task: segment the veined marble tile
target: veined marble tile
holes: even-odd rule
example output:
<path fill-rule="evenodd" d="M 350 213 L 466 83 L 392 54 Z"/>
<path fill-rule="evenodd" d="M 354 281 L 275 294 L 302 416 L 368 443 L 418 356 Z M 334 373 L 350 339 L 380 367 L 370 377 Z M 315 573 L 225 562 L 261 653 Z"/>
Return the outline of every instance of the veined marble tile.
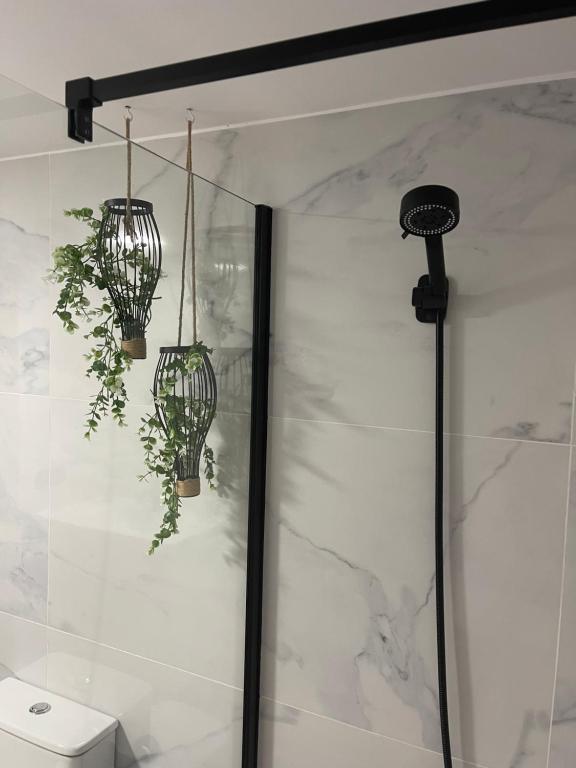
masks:
<path fill-rule="evenodd" d="M 1 162 L 0 171 L 0 268 L 3 276 L 0 294 L 0 391 L 36 394 L 48 394 L 49 331 L 50 311 L 48 299 L 48 288 L 45 278 L 49 262 L 48 209 L 49 189 L 47 156 Z"/>
<path fill-rule="evenodd" d="M 197 259 L 197 303 L 199 336 L 215 350 L 213 361 L 218 379 L 222 407 L 232 412 L 249 412 L 250 366 L 254 232 L 254 207 L 198 178 L 195 184 L 196 199 L 195 212 Z M 132 403 L 139 404 L 151 402 L 150 392 L 160 346 L 175 344 L 177 339 L 181 270 L 184 202 L 186 176 L 184 171 L 167 160 L 135 147 L 133 154 L 133 196 L 152 201 L 161 239 L 163 277 L 158 284 L 151 322 L 147 330 L 148 360 L 135 362 L 126 380 Z M 83 225 L 63 216 L 63 210 L 73 207 L 91 206 L 96 209 L 107 198 L 125 195 L 125 148 L 118 146 L 58 155 L 51 157 L 52 194 L 51 201 L 51 247 L 67 242 L 81 242 L 87 232 Z M 94 389 L 93 382 L 85 377 L 85 361 L 83 357 L 87 344 L 80 334 L 70 336 L 64 332 L 57 318 L 52 319 L 52 339 L 51 394 L 58 397 L 89 398 Z M 188 255 L 183 328 L 183 344 L 193 341 L 191 263 Z M 55 302 L 56 292 L 53 288 L 52 295 Z"/>
<path fill-rule="evenodd" d="M 354 765 L 370 768 L 374 766 L 400 766 L 404 768 L 442 768 L 443 758 L 435 752 L 419 748 L 391 739 L 283 705 L 264 700 L 262 704 L 260 747 L 260 765 L 276 768 L 314 768 L 328 766 L 332 768 L 349 768 Z M 465 764 L 455 758 L 454 765 L 460 768 Z"/>
<path fill-rule="evenodd" d="M 560 442 L 568 442 L 573 371 L 572 330 L 576 323 L 576 266 L 573 257 L 572 213 L 576 204 L 576 79 L 544 84 L 530 84 L 203 134 L 196 137 L 198 171 L 250 199 L 276 206 L 275 266 L 274 411 L 276 415 L 424 429 L 432 427 L 432 399 L 422 389 L 433 350 L 432 329 L 417 325 L 410 306 L 411 289 L 425 269 L 424 245 L 418 237 L 401 241 L 397 214 L 402 194 L 417 184 L 445 183 L 460 193 L 462 214 L 459 228 L 445 239 L 447 267 L 452 282 L 448 345 L 452 353 L 449 429 L 457 433 Z M 182 162 L 183 138 L 150 141 L 150 146 Z M 280 209 L 308 217 L 281 215 Z"/>
<path fill-rule="evenodd" d="M 117 733 L 116 768 L 180 768 L 184 765 L 196 765 L 208 768 L 235 768 L 240 765 L 241 747 L 242 693 L 233 688 L 53 630 L 48 631 L 47 686 L 51 690 L 117 717 L 120 723 Z"/>
<path fill-rule="evenodd" d="M 268 696 L 293 706 L 433 750 L 439 750 L 434 616 L 433 435 L 424 433 L 351 427 L 274 419 L 271 446 L 264 692 Z M 447 498 L 451 522 L 449 582 L 451 588 L 448 635 L 451 718 L 455 756 L 483 765 L 515 768 L 521 755 L 525 768 L 542 768 L 547 750 L 561 570 L 568 447 L 504 440 L 453 438 L 449 441 Z"/>
<path fill-rule="evenodd" d="M 576 199 L 576 149 L 573 138 L 576 121 L 576 80 L 567 80 L 444 97 L 199 135 L 196 140 L 199 171 L 242 195 L 306 217 L 276 215 L 275 341 L 274 406 L 276 415 L 424 429 L 432 425 L 432 399 L 423 394 L 420 376 L 426 376 L 432 349 L 431 329 L 416 326 L 410 304 L 411 289 L 425 269 L 424 245 L 417 237 L 401 241 L 397 214 L 402 194 L 417 184 L 445 183 L 460 193 L 462 214 L 459 228 L 445 239 L 447 267 L 452 283 L 449 347 L 452 352 L 450 429 L 458 433 L 568 442 L 573 362 L 571 330 L 576 324 L 576 278 L 571 221 Z M 181 159 L 183 139 L 167 139 L 149 144 Z"/>
<path fill-rule="evenodd" d="M 433 430 L 434 420 L 433 374 L 435 335 L 434 327 L 416 322 L 410 293 L 426 266 L 424 242 L 418 238 L 400 239 L 397 224 L 279 213 L 275 222 L 275 288 L 273 296 L 273 415 L 357 424 Z M 460 236 L 457 231 L 445 237 L 446 262 L 452 285 L 447 324 L 447 428 L 456 434 L 486 435 L 557 442 L 569 442 L 574 359 L 570 354 L 576 322 L 576 268 L 571 241 L 557 233 L 523 236 L 513 234 Z"/>
<path fill-rule="evenodd" d="M 47 398 L 1 394 L 0 399 L 0 421 L 3 426 L 0 439 L 0 609 L 28 619 L 44 621 L 46 614 L 48 541 L 48 462 L 49 410 Z"/>
<path fill-rule="evenodd" d="M 575 654 L 576 642 L 576 471 L 573 465 L 572 472 L 567 532 L 563 599 L 560 630 L 560 639 L 551 741 L 551 750 L 549 768 L 572 768 L 576 752 L 576 658 Z"/>
<path fill-rule="evenodd" d="M 121 429 L 111 423 L 102 424 L 99 433 L 88 442 L 82 437 L 85 403 L 52 400 L 51 481 L 52 496 L 49 625 L 93 640 L 232 684 L 241 685 L 243 659 L 246 525 L 249 417 L 218 414 L 208 437 L 218 464 L 218 491 L 210 491 L 204 484 L 199 498 L 183 500 L 180 534 L 165 543 L 152 557 L 146 553 L 163 515 L 158 481 L 140 482 L 137 477 L 143 473 L 143 455 L 135 429 L 145 409 L 130 406 L 129 428 Z"/>
<path fill-rule="evenodd" d="M 21 679 L 28 683 L 42 687 L 46 687 L 46 667 L 45 663 L 47 643 L 46 627 L 41 625 L 0 611 L 0 679 L 10 676 Z"/>
<path fill-rule="evenodd" d="M 576 122 L 576 80 L 571 79 L 549 83 L 532 84 L 440 97 L 202 134 L 196 138 L 196 157 L 198 173 L 251 200 L 298 213 L 365 218 L 396 223 L 400 198 L 412 186 L 429 183 L 446 183 L 462 194 L 462 231 L 536 231 L 543 223 L 553 231 L 555 222 L 567 229 L 573 207 L 576 160 L 573 133 Z M 159 152 L 168 151 L 176 158 L 182 157 L 183 139 L 167 139 L 149 143 Z"/>

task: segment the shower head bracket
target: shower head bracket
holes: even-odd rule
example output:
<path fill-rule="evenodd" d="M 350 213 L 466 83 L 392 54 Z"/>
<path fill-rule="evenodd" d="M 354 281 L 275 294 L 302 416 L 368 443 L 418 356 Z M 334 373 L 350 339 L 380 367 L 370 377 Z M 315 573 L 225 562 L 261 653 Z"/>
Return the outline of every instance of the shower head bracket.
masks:
<path fill-rule="evenodd" d="M 432 285 L 428 273 L 420 277 L 417 287 L 414 288 L 412 294 L 412 306 L 415 307 L 417 321 L 424 323 L 435 323 L 439 313 L 445 314 L 448 305 L 449 285 L 448 279 L 444 278 L 445 285 L 443 289 L 436 287 Z"/>

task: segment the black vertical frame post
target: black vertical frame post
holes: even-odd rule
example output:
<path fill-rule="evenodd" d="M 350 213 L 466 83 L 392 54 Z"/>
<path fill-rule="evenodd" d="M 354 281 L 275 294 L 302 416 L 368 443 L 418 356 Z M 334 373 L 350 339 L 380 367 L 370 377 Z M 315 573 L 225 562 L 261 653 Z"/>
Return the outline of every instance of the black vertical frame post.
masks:
<path fill-rule="evenodd" d="M 267 449 L 270 322 L 272 209 L 264 205 L 257 205 L 255 211 L 255 236 L 253 314 L 252 376 L 248 519 L 244 677 L 242 768 L 257 768 L 259 729 L 263 586 Z"/>

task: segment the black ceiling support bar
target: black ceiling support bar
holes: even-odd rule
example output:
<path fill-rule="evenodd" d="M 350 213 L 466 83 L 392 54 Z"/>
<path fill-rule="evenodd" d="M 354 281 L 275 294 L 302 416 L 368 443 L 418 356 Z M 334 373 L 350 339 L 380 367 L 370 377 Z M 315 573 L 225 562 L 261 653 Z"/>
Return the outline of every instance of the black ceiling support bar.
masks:
<path fill-rule="evenodd" d="M 87 77 L 66 82 L 66 105 L 69 109 L 68 135 L 79 142 L 92 141 L 92 108 L 108 101 L 223 80 L 422 42 L 503 28 L 576 16 L 576 2 L 569 0 L 486 0 L 479 2 L 429 11 L 277 42 L 245 49 L 95 80 Z"/>
<path fill-rule="evenodd" d="M 261 648 L 262 642 L 262 611 L 264 576 L 264 547 L 267 450 L 271 276 L 272 208 L 257 204 L 255 212 L 255 233 L 253 310 L 252 378 L 249 484 L 246 595 L 242 760 L 241 768 L 257 768 L 258 762 Z"/>

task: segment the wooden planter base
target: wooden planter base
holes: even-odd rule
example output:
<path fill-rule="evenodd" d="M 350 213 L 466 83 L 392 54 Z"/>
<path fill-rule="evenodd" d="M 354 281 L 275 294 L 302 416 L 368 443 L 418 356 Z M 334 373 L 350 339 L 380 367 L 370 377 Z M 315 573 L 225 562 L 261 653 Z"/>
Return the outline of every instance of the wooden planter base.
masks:
<path fill-rule="evenodd" d="M 122 339 L 121 344 L 121 348 L 133 359 L 146 359 L 147 354 L 146 339 L 144 338 L 136 338 L 127 340 Z"/>
<path fill-rule="evenodd" d="M 194 497 L 200 494 L 200 478 L 190 478 L 192 479 L 177 480 L 176 485 L 176 492 L 179 497 Z"/>

